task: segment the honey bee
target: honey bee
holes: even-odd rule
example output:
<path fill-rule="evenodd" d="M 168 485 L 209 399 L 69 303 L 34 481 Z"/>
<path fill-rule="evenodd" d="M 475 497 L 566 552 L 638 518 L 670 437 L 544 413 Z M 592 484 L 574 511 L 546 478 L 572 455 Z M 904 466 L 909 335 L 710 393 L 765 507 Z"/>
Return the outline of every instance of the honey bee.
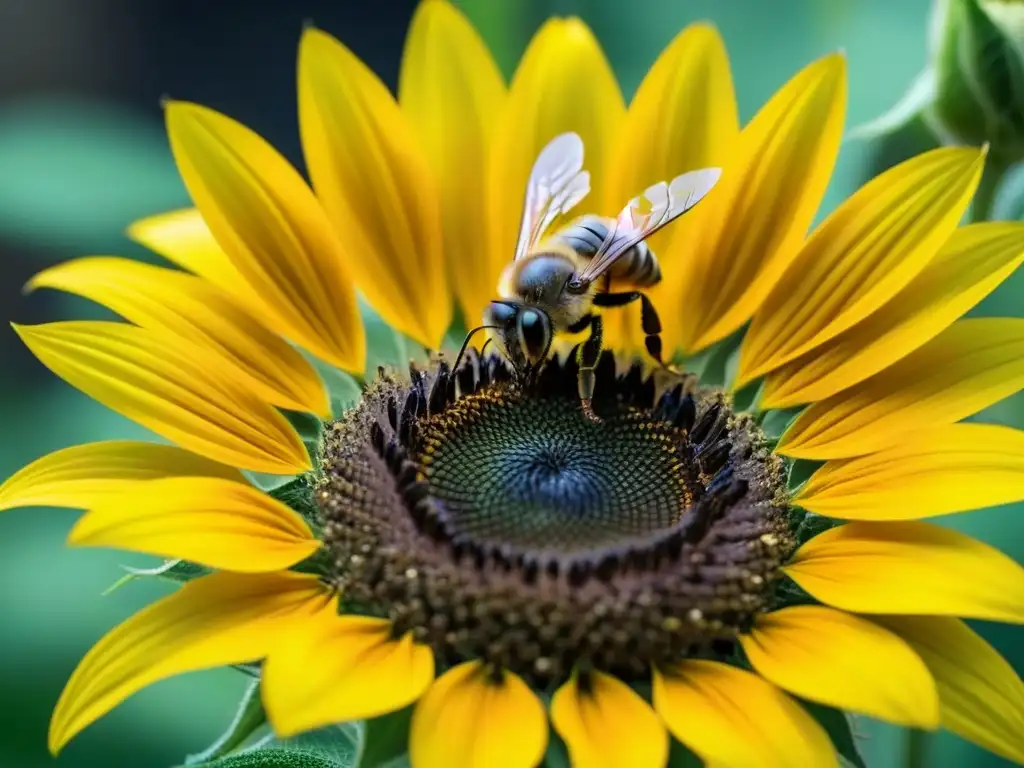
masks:
<path fill-rule="evenodd" d="M 716 185 L 722 170 L 713 168 L 692 171 L 648 187 L 642 194 L 630 200 L 614 220 L 589 214 L 546 239 L 545 234 L 553 222 L 580 202 L 589 193 L 589 174 L 583 170 L 584 150 L 581 138 L 573 132 L 554 137 L 540 153 L 529 176 L 520 231 L 513 261 L 503 270 L 498 287 L 499 297 L 486 308 L 481 326 L 471 331 L 463 350 L 474 332 L 489 328 L 518 375 L 536 373 L 546 360 L 556 334 L 590 332 L 578 349 L 578 390 L 583 412 L 589 420 L 598 421 L 591 404 L 596 382 L 594 370 L 602 351 L 603 320 L 594 308 L 619 307 L 639 300 L 646 350 L 662 366 L 659 317 L 644 291 L 662 280 L 657 258 L 643 240 L 694 206 Z M 609 290 L 614 279 L 616 291 Z"/>

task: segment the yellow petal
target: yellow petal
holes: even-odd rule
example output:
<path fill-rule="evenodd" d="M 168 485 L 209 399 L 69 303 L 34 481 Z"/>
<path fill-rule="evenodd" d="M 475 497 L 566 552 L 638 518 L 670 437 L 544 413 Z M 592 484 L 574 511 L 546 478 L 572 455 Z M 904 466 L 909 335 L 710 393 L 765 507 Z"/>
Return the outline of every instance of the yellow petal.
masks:
<path fill-rule="evenodd" d="M 755 315 L 743 341 L 736 386 L 743 385 L 817 347 L 864 320 L 908 285 L 925 267 L 954 230 L 971 199 L 983 167 L 985 151 L 955 147 L 938 149 L 907 160 L 872 180 L 843 204 L 815 231 Z"/>
<path fill-rule="evenodd" d="M 358 616 L 340 616 L 329 610 L 294 628 L 292 632 L 272 649 L 262 672 L 262 694 L 266 711 L 276 733 L 285 737 L 307 730 L 331 724 L 374 717 L 405 707 L 420 697 L 434 679 L 434 662 L 431 649 L 413 642 L 411 634 L 393 640 L 390 622 L 382 619 Z"/>
<path fill-rule="evenodd" d="M 800 586 L 819 601 L 844 610 L 862 613 L 900 613 L 955 616 L 1019 623 L 1024 623 L 1024 568 L 1002 552 L 958 532 L 921 522 L 854 522 L 833 528 L 812 538 L 799 549 L 785 571 Z"/>
<path fill-rule="evenodd" d="M 727 54 L 721 37 L 711 24 L 699 23 L 688 26 L 664 49 L 640 85 L 630 104 L 620 137 L 613 147 L 607 209 L 613 211 L 648 186 L 690 170 L 723 166 L 739 133 L 737 107 Z M 686 228 L 695 211 L 647 240 L 657 256 L 667 281 L 671 281 L 689 255 L 690 241 Z M 640 353 L 644 348 L 639 306 L 605 313 L 605 339 L 609 346 Z M 671 318 L 661 333 L 668 353 L 677 347 L 677 307 L 662 303 L 661 292 L 656 288 L 649 294 L 664 318 Z"/>
<path fill-rule="evenodd" d="M 197 209 L 189 208 L 156 215 L 133 222 L 126 232 L 130 238 L 183 268 L 210 281 L 236 296 L 242 287 L 240 275 L 219 245 Z"/>
<path fill-rule="evenodd" d="M 485 43 L 466 17 L 446 0 L 427 0 L 418 6 L 407 37 L 399 81 L 399 103 L 419 137 L 437 183 L 443 227 L 443 245 L 448 275 L 469 327 L 477 324 L 488 301 L 494 297 L 495 280 L 486 251 L 488 243 L 486 183 L 490 149 L 506 95 L 505 83 Z"/>
<path fill-rule="evenodd" d="M 308 29 L 303 36 L 299 56 L 299 110 L 301 134 L 305 157 L 316 192 L 348 247 L 348 262 L 361 292 L 389 325 L 429 347 L 436 349 L 448 328 L 452 311 L 445 270 L 437 184 L 414 130 L 384 84 L 348 48 L 321 30 Z M 473 254 L 458 254 L 462 258 L 473 258 Z"/>
<path fill-rule="evenodd" d="M 867 456 L 829 462 L 817 470 L 795 496 L 794 503 L 815 513 L 838 518 L 860 520 L 905 520 L 965 511 L 1024 500 L 1024 432 L 1003 426 L 979 424 L 953 424 L 927 429 L 914 434 L 904 442 Z"/>
<path fill-rule="evenodd" d="M 821 606 L 802 605 L 760 615 L 750 633 L 739 640 L 754 670 L 772 683 L 801 697 L 846 710 L 862 713 L 901 725 L 932 729 L 939 725 L 939 702 L 935 684 L 925 664 L 909 646 L 897 636 L 864 619 Z"/>
<path fill-rule="evenodd" d="M 674 736 L 710 765 L 779 768 L 838 767 L 834 746 L 822 726 L 799 705 L 777 688 L 756 675 L 729 665 L 707 660 L 689 660 L 664 673 L 655 670 L 653 684 L 653 705 Z"/>
<path fill-rule="evenodd" d="M 629 106 L 619 139 L 614 144 L 610 164 L 608 208 L 614 209 L 654 183 L 672 178 L 684 172 L 725 163 L 739 133 L 737 107 L 728 59 L 723 41 L 715 27 L 706 23 L 696 23 L 682 30 L 661 53 L 639 86 Z M 686 254 L 664 251 L 676 226 L 654 235 L 648 242 L 659 254 L 663 262 Z"/>
<path fill-rule="evenodd" d="M 761 408 L 785 408 L 826 398 L 864 380 L 901 359 L 940 333 L 992 291 L 1024 261 L 1024 226 L 1017 223 L 987 222 L 958 229 L 924 270 L 889 302 L 862 321 L 806 354 L 783 365 L 767 377 L 760 398 Z"/>
<path fill-rule="evenodd" d="M 218 359 L 202 348 L 182 342 L 169 343 L 167 339 L 144 329 L 120 323 L 93 321 L 71 321 L 32 326 L 13 326 L 34 355 L 54 373 L 99 402 L 189 450 L 225 464 L 251 470 L 280 474 L 295 474 L 311 468 L 307 451 L 294 429 L 278 411 L 219 374 Z"/>
<path fill-rule="evenodd" d="M 539 152 L 550 139 L 563 132 L 574 131 L 582 138 L 586 151 L 585 168 L 591 173 L 591 192 L 566 219 L 574 218 L 586 212 L 614 215 L 629 199 L 621 199 L 617 189 L 610 196 L 610 163 L 626 113 L 624 102 L 613 73 L 596 39 L 588 27 L 578 18 L 555 18 L 546 22 L 532 39 L 514 75 L 491 155 L 489 199 L 493 232 L 491 251 L 492 290 L 502 269 L 513 257 L 523 210 L 523 199 L 530 170 Z M 555 231 L 561 223 L 556 221 L 551 231 Z"/>
<path fill-rule="evenodd" d="M 958 735 L 1014 762 L 1024 765 L 1024 684 L 1011 666 L 984 640 L 959 620 L 945 617 L 905 616 L 881 616 L 874 619 L 909 643 L 927 665 L 936 682 L 939 694 L 942 726 Z"/>
<path fill-rule="evenodd" d="M 198 344 L 217 354 L 227 372 L 233 373 L 238 381 L 272 404 L 297 411 L 310 411 L 325 419 L 330 417 L 329 399 L 325 388 L 313 367 L 297 350 L 257 320 L 220 289 L 199 278 L 177 271 L 112 257 L 90 257 L 61 264 L 37 274 L 28 284 L 29 289 L 46 287 L 67 291 L 90 299 L 111 309 L 138 326 L 170 335 L 172 344 L 176 338 Z"/>
<path fill-rule="evenodd" d="M 326 587 L 313 576 L 284 572 L 272 574 L 247 575 L 224 572 L 200 578 L 131 617 L 102 638 L 84 657 L 67 683 L 56 706 L 50 723 L 49 748 L 55 755 L 73 736 L 137 691 L 154 682 L 185 672 L 259 660 L 291 625 L 304 622 L 310 616 L 325 609 L 331 599 Z"/>
<path fill-rule="evenodd" d="M 797 417 L 782 436 L 776 448 L 777 453 L 795 458 L 822 459 L 846 458 L 877 451 L 905 440 L 909 434 L 925 427 L 952 423 L 973 414 L 1024 388 L 1024 319 L 979 318 L 958 321 L 925 345 L 874 376 L 835 395 L 810 406 Z"/>
<path fill-rule="evenodd" d="M 173 101 L 164 108 L 171 147 L 180 172 L 192 198 L 214 237 L 254 295 L 258 296 L 273 327 L 324 360 L 347 370 L 362 372 L 365 353 L 365 340 L 350 270 L 360 254 L 345 250 L 343 241 L 304 180 L 286 160 L 253 131 L 218 112 L 193 104 Z"/>
<path fill-rule="evenodd" d="M 686 225 L 687 241 L 678 244 L 686 258 L 685 266 L 665 289 L 664 306 L 675 307 L 665 326 L 681 323 L 680 346 L 694 352 L 732 333 L 750 318 L 794 258 L 824 194 L 838 152 L 846 103 L 846 70 L 844 57 L 832 54 L 810 65 L 783 86 L 744 129 L 724 166 L 721 182 L 690 216 L 694 220 Z"/>
<path fill-rule="evenodd" d="M 613 765 L 634 768 L 664 768 L 668 754 L 668 737 L 664 726 L 646 702 L 626 684 L 607 674 L 595 671 L 588 673 L 585 685 L 576 674 L 555 692 L 550 705 L 552 724 L 566 743 L 573 768 L 596 768 Z"/>
<path fill-rule="evenodd" d="M 222 479 L 176 477 L 135 484 L 118 495 L 94 507 L 77 522 L 69 534 L 68 543 L 79 546 L 103 546 L 192 561 L 212 568 L 255 573 L 283 570 L 311 556 L 321 546 L 302 517 L 285 505 L 251 486 Z"/>
<path fill-rule="evenodd" d="M 470 661 L 455 666 L 438 679 L 415 707 L 410 734 L 410 759 L 415 768 L 533 768 L 541 762 L 548 742 L 547 720 L 543 704 L 520 677 L 508 672 L 502 672 L 500 680 L 479 661 Z"/>
<path fill-rule="evenodd" d="M 43 456 L 15 473 L 0 486 L 0 510 L 31 506 L 49 506 L 86 509 L 101 503 L 144 481 L 174 476 L 213 477 L 241 481 L 243 476 L 235 469 L 174 446 L 132 441 L 107 441 L 69 447 Z"/>

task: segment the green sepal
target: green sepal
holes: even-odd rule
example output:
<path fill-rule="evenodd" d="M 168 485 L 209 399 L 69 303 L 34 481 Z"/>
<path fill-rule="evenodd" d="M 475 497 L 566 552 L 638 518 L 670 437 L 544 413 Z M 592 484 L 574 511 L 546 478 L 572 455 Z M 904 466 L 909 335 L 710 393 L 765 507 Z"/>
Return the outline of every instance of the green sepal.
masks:
<path fill-rule="evenodd" d="M 318 530 L 320 526 L 319 508 L 314 497 L 314 489 L 312 478 L 308 476 L 299 476 L 269 491 L 268 495 L 284 504 L 300 515 L 314 530 Z"/>
<path fill-rule="evenodd" d="M 703 761 L 684 745 L 669 735 L 669 755 L 665 768 L 701 768 Z M 542 766 L 544 768 L 571 768 L 570 758 L 564 741 L 551 729 L 548 746 Z"/>
<path fill-rule="evenodd" d="M 314 479 L 308 474 L 296 478 L 268 492 L 268 495 L 284 504 L 301 516 L 309 525 L 315 536 L 320 537 L 322 529 L 320 512 L 314 496 Z M 331 557 L 329 550 L 322 548 L 305 560 L 294 566 L 293 570 L 305 573 L 326 574 L 329 569 Z"/>
<path fill-rule="evenodd" d="M 795 536 L 797 549 L 815 536 L 844 523 L 843 521 L 805 511 L 794 506 L 789 512 L 790 519 L 789 526 Z M 772 605 L 772 610 L 799 605 L 820 605 L 819 601 L 814 598 L 789 577 L 784 575 L 775 584 Z"/>
<path fill-rule="evenodd" d="M 409 733 L 413 707 L 412 706 L 362 722 L 360 736 L 355 760 L 351 768 L 397 768 L 408 764 L 407 757 Z"/>
<path fill-rule="evenodd" d="M 668 760 L 665 768 L 701 768 L 705 763 L 687 747 L 675 739 L 670 737 L 670 748 Z"/>
<path fill-rule="evenodd" d="M 796 536 L 798 545 L 801 545 L 818 535 L 839 525 L 843 524 L 843 521 L 814 513 L 806 512 L 803 516 L 802 520 L 796 528 Z"/>
<path fill-rule="evenodd" d="M 140 578 L 158 578 L 179 584 L 187 582 L 212 572 L 209 568 L 189 561 L 178 559 L 165 560 L 161 565 L 150 568 L 136 568 L 128 566 L 121 566 L 127 572 L 103 592 L 103 596 L 107 596 L 128 583 Z"/>
<path fill-rule="evenodd" d="M 732 395 L 733 410 L 736 412 L 756 412 L 758 404 L 764 388 L 764 379 L 758 379 L 734 391 Z"/>
<path fill-rule="evenodd" d="M 570 760 L 568 750 L 565 743 L 553 728 L 549 731 L 549 739 L 548 744 L 542 764 L 542 768 L 571 768 Z"/>
<path fill-rule="evenodd" d="M 855 768 L 867 768 L 866 764 L 856 742 L 852 721 L 852 716 L 841 710 L 818 703 L 800 699 L 801 706 L 824 728 L 838 754 L 848 763 Z"/>
<path fill-rule="evenodd" d="M 365 369 L 365 380 L 370 381 L 375 380 L 379 368 L 403 373 L 407 371 L 410 359 L 425 359 L 425 351 L 419 344 L 389 326 L 368 304 L 360 299 L 360 310 L 366 335 L 367 354 Z"/>
<path fill-rule="evenodd" d="M 362 384 L 360 379 L 335 367 L 315 357 L 304 350 L 299 350 L 313 366 L 319 375 L 327 390 L 332 416 L 338 418 L 359 400 L 362 390 Z"/>
<path fill-rule="evenodd" d="M 777 442 L 782 435 L 797 416 L 803 410 L 801 406 L 787 409 L 774 409 L 765 411 L 761 419 L 760 426 L 762 431 L 769 440 Z"/>
<path fill-rule="evenodd" d="M 787 478 L 787 485 L 790 490 L 795 493 L 813 474 L 817 469 L 823 466 L 824 462 L 804 459 L 796 459 L 791 461 Z"/>
<path fill-rule="evenodd" d="M 267 720 L 260 696 L 260 683 L 258 679 L 251 683 L 244 694 L 233 719 L 226 730 L 216 741 L 203 751 L 186 757 L 184 766 L 199 766 L 225 756 L 242 746 Z"/>
<path fill-rule="evenodd" d="M 742 329 L 692 355 L 686 356 L 673 356 L 669 362 L 679 370 L 698 376 L 702 385 L 706 387 L 725 387 L 731 379 L 738 365 L 739 348 L 743 334 Z"/>
<path fill-rule="evenodd" d="M 323 424 L 319 418 L 309 413 L 282 409 L 282 413 L 300 436 L 314 465 L 318 465 L 322 452 L 322 444 Z"/>

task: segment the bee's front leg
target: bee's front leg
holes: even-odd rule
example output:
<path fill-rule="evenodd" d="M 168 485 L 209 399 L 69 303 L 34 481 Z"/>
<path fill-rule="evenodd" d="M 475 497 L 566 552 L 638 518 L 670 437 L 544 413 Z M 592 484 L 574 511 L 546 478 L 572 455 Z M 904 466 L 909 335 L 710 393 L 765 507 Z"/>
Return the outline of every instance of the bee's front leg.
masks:
<path fill-rule="evenodd" d="M 601 317 L 597 315 L 589 315 L 590 335 L 578 348 L 577 361 L 579 366 L 578 375 L 578 390 L 583 412 L 586 418 L 593 422 L 601 422 L 600 418 L 594 413 L 592 406 L 592 400 L 596 385 L 595 368 L 597 364 L 602 350 L 603 340 L 603 325 Z"/>

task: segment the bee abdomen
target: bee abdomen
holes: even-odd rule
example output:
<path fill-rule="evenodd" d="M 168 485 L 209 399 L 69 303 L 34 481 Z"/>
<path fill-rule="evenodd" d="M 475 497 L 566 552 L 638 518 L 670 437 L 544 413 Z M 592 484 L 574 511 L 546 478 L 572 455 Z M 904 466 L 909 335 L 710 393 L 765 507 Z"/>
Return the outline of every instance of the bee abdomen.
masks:
<path fill-rule="evenodd" d="M 556 234 L 556 239 L 567 245 L 580 255 L 586 257 L 592 257 L 598 250 L 608 233 L 608 224 L 603 218 L 593 215 L 587 215 L 575 223 L 563 229 Z"/>
<path fill-rule="evenodd" d="M 657 258 L 645 242 L 641 241 L 619 257 L 610 270 L 611 277 L 615 281 L 640 287 L 651 286 L 661 281 L 661 273 Z M 588 215 L 562 230 L 556 235 L 556 239 L 570 247 L 581 256 L 589 258 L 595 254 L 609 232 L 609 221 L 596 215 Z"/>

